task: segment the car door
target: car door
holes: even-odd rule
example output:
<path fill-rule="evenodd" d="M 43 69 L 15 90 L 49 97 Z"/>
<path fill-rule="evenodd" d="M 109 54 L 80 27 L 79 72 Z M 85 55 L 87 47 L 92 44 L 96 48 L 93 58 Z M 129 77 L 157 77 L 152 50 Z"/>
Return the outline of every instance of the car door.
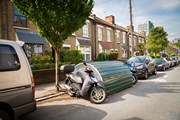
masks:
<path fill-rule="evenodd" d="M 153 72 L 155 67 L 155 63 L 151 57 L 149 56 L 147 57 L 149 61 L 150 72 Z"/>
<path fill-rule="evenodd" d="M 147 64 L 148 72 L 151 72 L 151 66 L 149 57 L 146 57 L 145 60 L 146 66 Z"/>

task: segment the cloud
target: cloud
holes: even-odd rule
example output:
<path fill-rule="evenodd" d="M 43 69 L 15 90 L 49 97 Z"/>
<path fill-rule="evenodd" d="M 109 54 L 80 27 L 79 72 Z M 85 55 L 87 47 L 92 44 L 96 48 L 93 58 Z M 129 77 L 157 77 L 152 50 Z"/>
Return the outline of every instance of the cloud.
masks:
<path fill-rule="evenodd" d="M 153 6 L 156 7 L 158 9 L 159 8 L 169 10 L 176 9 L 180 8 L 180 0 L 170 0 L 172 1 L 168 0 L 157 0 L 155 5 Z"/>
<path fill-rule="evenodd" d="M 175 38 L 180 37 L 180 32 L 179 34 L 180 28 L 180 0 L 170 0 L 172 1 L 166 0 L 134 0 L 133 2 L 132 0 L 133 14 L 133 24 L 136 31 L 139 24 L 147 23 L 145 22 L 148 20 L 149 20 L 153 22 L 155 26 L 163 26 L 165 30 L 168 34 L 168 38 L 170 39 L 174 39 Z M 116 24 L 118 24 L 124 27 L 128 26 L 130 24 L 129 19 L 129 1 L 127 0 L 95 0 L 95 5 L 93 9 L 93 13 L 94 13 L 99 17 L 102 19 L 109 15 L 114 15 Z"/>

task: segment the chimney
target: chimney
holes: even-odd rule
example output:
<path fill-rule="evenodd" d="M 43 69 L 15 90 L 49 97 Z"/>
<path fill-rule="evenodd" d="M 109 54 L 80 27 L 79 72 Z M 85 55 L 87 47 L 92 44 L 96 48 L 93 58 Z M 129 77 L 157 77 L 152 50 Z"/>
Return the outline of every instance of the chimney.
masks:
<path fill-rule="evenodd" d="M 115 19 L 113 15 L 109 15 L 111 16 L 106 16 L 105 21 L 106 21 L 112 24 L 115 24 Z"/>
<path fill-rule="evenodd" d="M 130 26 L 127 26 L 127 30 L 130 31 Z M 132 30 L 134 33 L 134 26 L 132 26 Z"/>
<path fill-rule="evenodd" d="M 145 37 L 146 36 L 146 32 L 144 31 L 143 31 L 139 33 L 141 34 L 140 35 L 144 36 Z"/>

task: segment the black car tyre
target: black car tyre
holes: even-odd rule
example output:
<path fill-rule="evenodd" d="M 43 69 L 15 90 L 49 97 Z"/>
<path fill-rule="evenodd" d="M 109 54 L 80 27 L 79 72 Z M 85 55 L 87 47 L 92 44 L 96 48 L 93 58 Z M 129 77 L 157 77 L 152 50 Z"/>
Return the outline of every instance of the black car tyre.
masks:
<path fill-rule="evenodd" d="M 104 89 L 100 87 L 97 86 L 93 86 L 95 87 L 92 87 L 89 94 L 89 98 L 92 103 L 99 104 L 105 101 L 106 97 L 106 93 Z"/>
<path fill-rule="evenodd" d="M 133 85 L 134 85 L 138 82 L 138 78 L 134 76 L 133 77 Z"/>
<path fill-rule="evenodd" d="M 166 69 L 164 65 L 163 70 L 164 72 Z"/>
<path fill-rule="evenodd" d="M 10 120 L 10 118 L 7 113 L 1 110 L 0 111 L 0 120 Z"/>
<path fill-rule="evenodd" d="M 155 66 L 153 73 L 155 76 L 157 73 L 157 68 Z"/>
<path fill-rule="evenodd" d="M 148 70 L 145 70 L 144 73 L 144 79 L 147 79 L 148 77 Z"/>

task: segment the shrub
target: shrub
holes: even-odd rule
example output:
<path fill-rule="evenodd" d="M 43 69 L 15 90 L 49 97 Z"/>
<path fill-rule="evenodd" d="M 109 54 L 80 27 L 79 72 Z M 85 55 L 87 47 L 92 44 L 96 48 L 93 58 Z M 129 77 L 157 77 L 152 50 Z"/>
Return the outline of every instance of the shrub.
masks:
<path fill-rule="evenodd" d="M 40 63 L 36 64 L 32 64 L 31 66 L 32 70 L 36 70 L 43 69 L 55 68 L 55 64 L 53 63 L 49 63 L 41 64 L 43 63 Z"/>
<path fill-rule="evenodd" d="M 51 62 L 50 57 L 51 56 L 45 55 L 47 56 L 33 55 L 29 60 L 30 64 L 37 64 L 50 63 Z"/>
<path fill-rule="evenodd" d="M 150 55 L 153 59 L 156 58 L 162 58 L 162 56 L 158 54 L 150 54 Z"/>
<path fill-rule="evenodd" d="M 110 52 L 109 55 L 108 60 L 117 60 L 118 56 L 118 52 Z"/>
<path fill-rule="evenodd" d="M 73 64 L 77 64 L 83 61 L 83 56 L 81 52 L 82 51 L 76 50 L 60 50 L 60 62 L 70 63 Z"/>
<path fill-rule="evenodd" d="M 99 61 L 105 61 L 107 57 L 107 54 L 104 52 L 100 53 L 99 52 L 98 56 L 96 60 Z"/>
<path fill-rule="evenodd" d="M 97 61 L 101 61 L 110 60 L 117 60 L 118 54 L 118 52 L 102 52 L 101 54 L 100 52 L 97 58 Z"/>

